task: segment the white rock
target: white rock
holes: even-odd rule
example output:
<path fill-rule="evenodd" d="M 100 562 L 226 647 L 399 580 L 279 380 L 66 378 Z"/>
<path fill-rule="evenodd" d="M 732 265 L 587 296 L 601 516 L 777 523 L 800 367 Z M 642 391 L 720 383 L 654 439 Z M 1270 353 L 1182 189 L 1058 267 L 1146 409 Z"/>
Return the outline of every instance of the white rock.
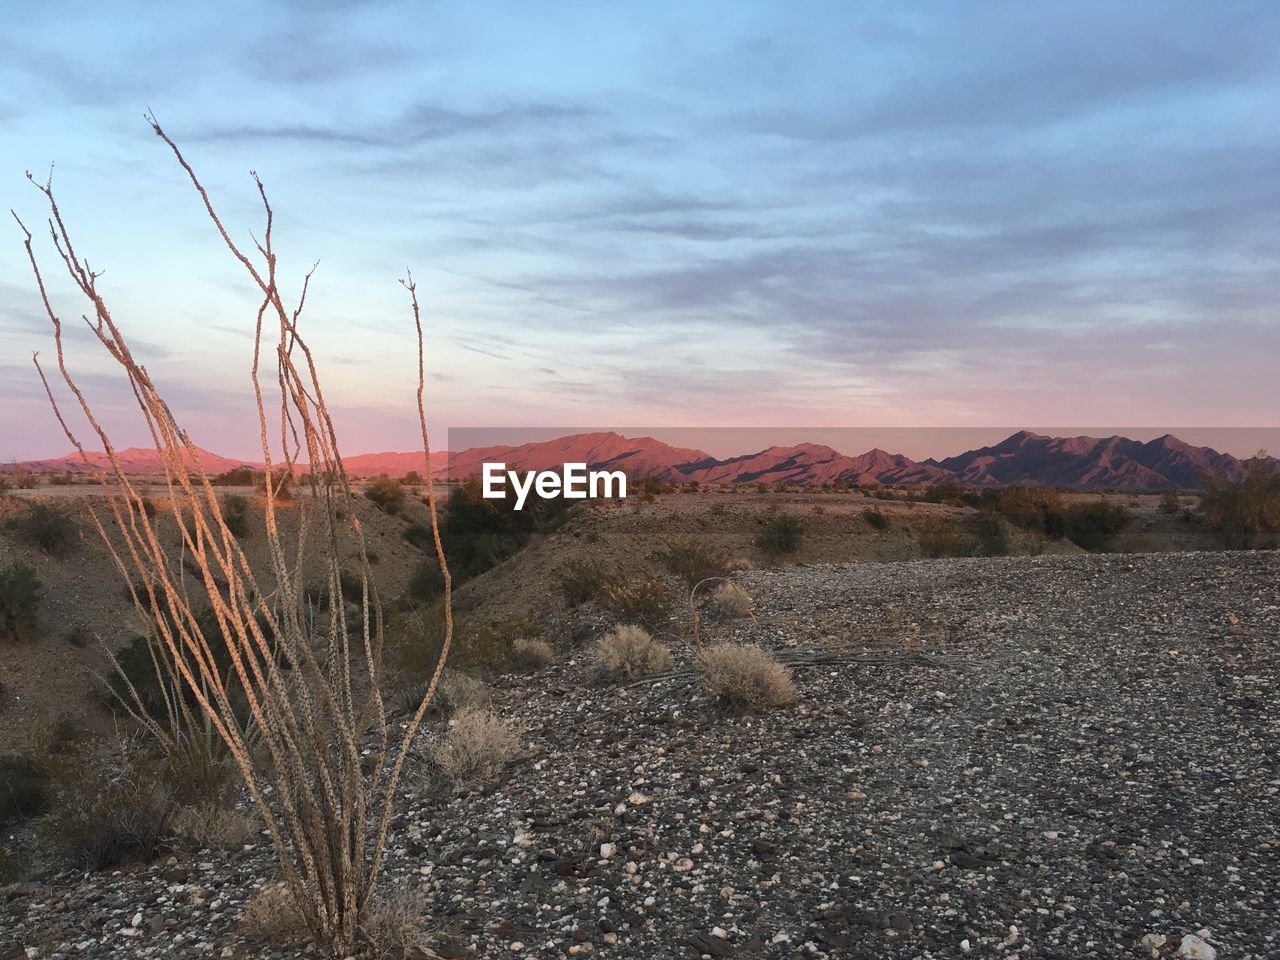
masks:
<path fill-rule="evenodd" d="M 600 859 L 609 859 L 617 852 L 617 846 L 613 843 L 603 843 L 600 847 Z"/>
<path fill-rule="evenodd" d="M 971 946 L 970 941 L 966 938 L 961 941 L 960 946 L 961 952 L 967 954 L 971 952 Z"/>
<path fill-rule="evenodd" d="M 1177 956 L 1183 960 L 1216 960 L 1217 954 L 1216 950 L 1205 941 L 1200 935 L 1188 934 L 1182 939 Z M 1200 934 L 1206 934 L 1208 930 L 1201 930 Z"/>
<path fill-rule="evenodd" d="M 130 926 L 135 927 L 139 927 L 142 925 L 143 915 L 140 910 L 133 915 Z"/>
<path fill-rule="evenodd" d="M 1167 938 L 1164 934 L 1151 933 L 1144 936 L 1139 944 L 1145 949 L 1149 951 L 1152 957 L 1157 957 L 1160 949 L 1167 943 Z"/>
<path fill-rule="evenodd" d="M 719 939 L 727 939 L 727 932 L 722 928 L 718 926 L 712 928 L 711 935 Z"/>
<path fill-rule="evenodd" d="M 649 803 L 649 798 L 645 795 L 639 792 L 633 792 L 628 799 L 629 803 L 635 806 L 641 806 Z"/>

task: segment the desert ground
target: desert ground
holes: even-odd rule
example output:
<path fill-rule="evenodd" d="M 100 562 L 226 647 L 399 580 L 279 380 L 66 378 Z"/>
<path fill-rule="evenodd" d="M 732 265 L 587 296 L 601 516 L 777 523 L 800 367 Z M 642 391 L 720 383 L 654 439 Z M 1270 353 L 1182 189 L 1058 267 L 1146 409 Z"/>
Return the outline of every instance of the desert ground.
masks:
<path fill-rule="evenodd" d="M 412 892 L 427 921 L 417 957 L 806 957 L 943 958 L 1280 957 L 1280 714 L 1275 697 L 1280 641 L 1280 555 L 1270 551 L 1219 551 L 1207 530 L 1148 496 L 1115 496 L 1134 517 L 1100 554 L 1009 527 L 1003 556 L 923 558 L 919 532 L 939 516 L 965 522 L 970 507 L 882 500 L 854 492 L 710 490 L 581 508 L 457 591 L 461 665 L 487 684 L 494 711 L 518 736 L 515 751 L 485 783 L 446 784 L 417 752 L 388 846 L 387 888 Z M 305 944 L 283 947 L 245 914 L 274 874 L 272 846 L 252 829 L 229 844 L 179 842 L 96 873 L 58 859 L 35 821 L 8 825 L 10 884 L 0 887 L 0 957 L 288 957 L 313 955 Z M 39 637 L 4 648 L 0 754 L 47 754 L 63 741 L 109 737 L 121 720 L 106 709 L 95 673 L 110 668 L 97 640 L 116 650 L 144 628 L 86 521 L 89 490 L 42 487 L 0 499 L 0 560 L 31 563 L 43 584 Z M 655 580 L 673 600 L 654 634 L 674 659 L 667 669 L 622 681 L 601 677 L 594 643 L 614 622 L 603 603 L 570 600 L 562 581 L 585 566 Z M 759 645 L 793 674 L 795 702 L 758 713 L 733 709 L 704 689 L 693 661 L 696 646 L 726 641 Z M 752 615 L 733 617 L 701 601 L 695 640 L 684 582 L 661 563 L 665 547 L 692 542 L 728 560 L 729 578 L 751 597 Z M 362 500 L 378 588 L 391 606 L 406 592 L 424 555 L 403 533 L 425 510 L 415 498 L 395 517 Z M 84 538 L 55 556 L 20 540 L 4 523 L 50 492 L 65 502 Z M 783 515 L 797 519 L 804 537 L 781 557 L 758 548 L 759 533 Z M 503 659 L 515 636 L 548 642 L 552 662 L 520 665 Z M 450 720 L 435 714 L 422 740 L 442 738 Z"/>

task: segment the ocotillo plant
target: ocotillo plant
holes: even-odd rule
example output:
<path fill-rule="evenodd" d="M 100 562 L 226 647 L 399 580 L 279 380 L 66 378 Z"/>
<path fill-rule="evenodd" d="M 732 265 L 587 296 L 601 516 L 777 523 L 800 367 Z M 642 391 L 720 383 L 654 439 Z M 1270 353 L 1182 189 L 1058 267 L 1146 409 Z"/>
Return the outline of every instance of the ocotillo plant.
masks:
<path fill-rule="evenodd" d="M 440 539 L 434 485 L 427 483 L 432 536 L 444 579 L 444 647 L 422 701 L 402 733 L 393 736 L 380 692 L 384 646 L 383 618 L 362 528 L 313 355 L 299 326 L 313 271 L 304 277 L 296 304 L 287 307 L 278 283 L 272 208 L 261 180 L 251 173 L 262 203 L 266 230 L 247 253 L 233 240 L 194 171 L 176 145 L 150 114 L 147 120 L 187 174 L 221 240 L 247 273 L 259 296 L 251 378 L 266 476 L 264 518 L 269 571 L 254 571 L 227 523 L 197 445 L 179 424 L 158 385 L 135 355 L 108 307 L 96 273 L 73 243 L 49 180 L 42 184 L 27 174 L 47 201 L 49 237 L 69 279 L 90 307 L 84 321 L 127 382 L 160 456 L 181 546 L 169 549 L 67 360 L 63 332 L 30 232 L 18 217 L 33 274 L 52 329 L 59 374 L 111 465 L 100 477 L 108 508 L 93 513 L 94 524 L 138 606 L 153 625 L 162 655 L 230 753 L 269 832 L 290 894 L 317 941 L 344 955 L 354 947 L 376 886 L 400 774 L 438 682 L 452 637 L 451 582 Z M 405 279 L 418 342 L 417 412 L 422 432 L 425 477 L 431 478 L 424 390 L 424 332 L 412 276 Z M 361 596 L 351 610 L 343 598 L 340 546 L 353 544 Z M 302 583 L 304 560 L 324 566 L 328 601 L 319 615 Z M 302 480 L 303 492 L 289 508 L 299 514 L 289 536 L 282 532 L 278 486 L 294 476 Z M 62 429 L 87 462 L 86 451 L 60 405 L 37 356 L 34 362 Z M 221 639 L 230 655 L 219 667 L 213 641 Z M 214 616 L 197 616 L 206 601 Z"/>

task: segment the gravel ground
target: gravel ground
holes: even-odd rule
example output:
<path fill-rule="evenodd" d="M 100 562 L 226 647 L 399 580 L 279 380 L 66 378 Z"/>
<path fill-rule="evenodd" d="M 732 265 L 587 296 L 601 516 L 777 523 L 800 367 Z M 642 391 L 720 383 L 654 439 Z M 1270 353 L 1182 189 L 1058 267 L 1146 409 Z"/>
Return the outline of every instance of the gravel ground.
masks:
<path fill-rule="evenodd" d="M 790 957 L 953 958 L 1280 957 L 1280 716 L 1275 689 L 1280 631 L 1280 554 L 1066 556 L 800 567 L 745 575 L 758 603 L 759 623 L 711 624 L 708 635 L 757 640 L 794 661 L 801 703 L 761 717 L 728 716 L 683 675 L 620 689 L 598 686 L 582 653 L 532 678 L 510 678 L 497 690 L 499 710 L 524 726 L 527 752 L 495 786 L 465 795 L 418 791 L 395 825 L 388 880 L 421 889 L 437 926 L 432 939 L 441 956 Z M 285 957 L 245 938 L 237 919 L 253 880 L 268 874 L 269 851 L 256 847 L 234 856 L 177 860 L 122 874 L 57 878 L 0 891 L 0 957 L 41 957 Z"/>

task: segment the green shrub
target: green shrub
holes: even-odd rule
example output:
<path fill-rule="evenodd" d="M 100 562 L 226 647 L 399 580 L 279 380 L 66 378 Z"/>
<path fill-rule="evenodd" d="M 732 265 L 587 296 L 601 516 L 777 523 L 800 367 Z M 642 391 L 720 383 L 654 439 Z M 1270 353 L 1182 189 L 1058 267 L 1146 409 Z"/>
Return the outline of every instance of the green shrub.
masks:
<path fill-rule="evenodd" d="M 33 567 L 19 561 L 0 568 L 0 641 L 27 641 L 35 638 L 37 632 L 38 610 L 41 587 Z"/>
<path fill-rule="evenodd" d="M 211 479 L 211 484 L 222 486 L 252 486 L 259 481 L 260 474 L 246 467 L 244 468 L 235 468 L 217 475 Z"/>
<path fill-rule="evenodd" d="M 1133 520 L 1133 514 L 1125 507 L 1104 498 L 1090 502 L 1073 504 L 1065 510 L 1065 537 L 1083 549 L 1094 551 L 1106 550 L 1111 537 L 1126 528 Z"/>
<path fill-rule="evenodd" d="M 246 537 L 249 532 L 249 502 L 245 497 L 235 494 L 228 494 L 222 498 L 221 508 L 224 522 L 228 530 L 238 539 Z"/>
<path fill-rule="evenodd" d="M 977 553 L 982 556 L 999 556 L 1007 554 L 1009 550 L 1008 535 L 999 515 L 992 511 L 984 510 L 979 512 L 972 521 Z"/>
<path fill-rule="evenodd" d="M 78 526 L 65 509 L 55 504 L 44 501 L 33 501 L 26 511 L 11 522 L 12 529 L 19 537 L 50 555 L 58 555 L 68 552 L 78 536 Z"/>
<path fill-rule="evenodd" d="M 1269 459 L 1261 453 L 1245 463 L 1245 474 L 1239 482 L 1228 482 L 1219 477 L 1208 477 L 1208 488 L 1200 495 L 1200 509 L 1207 525 L 1219 535 L 1228 546 L 1254 548 L 1280 545 L 1280 473 Z"/>
<path fill-rule="evenodd" d="M 756 538 L 756 546 L 768 555 L 777 555 L 794 553 L 799 549 L 803 536 L 803 528 L 798 518 L 790 515 L 783 514 L 770 521 Z"/>
<path fill-rule="evenodd" d="M 972 537 L 968 535 L 952 517 L 935 516 L 926 519 L 916 527 L 916 536 L 922 555 L 929 558 L 962 557 L 974 556 L 977 552 L 977 547 Z"/>
<path fill-rule="evenodd" d="M 694 540 L 668 542 L 655 552 L 655 559 L 667 570 L 683 579 L 688 586 L 692 587 L 706 579 L 725 576 L 732 568 L 729 559 L 718 549 Z"/>
<path fill-rule="evenodd" d="M 364 491 L 365 497 L 385 512 L 393 516 L 398 515 L 403 508 L 405 497 L 404 490 L 401 482 L 382 474 L 368 483 Z"/>
<path fill-rule="evenodd" d="M 424 552 L 434 553 L 434 539 L 430 529 L 426 526 L 415 522 L 408 525 L 403 532 L 404 538 L 414 547 Z"/>
<path fill-rule="evenodd" d="M 292 473 L 285 469 L 275 469 L 270 477 L 271 488 L 274 492 L 277 501 L 289 501 L 293 499 L 295 494 L 295 485 L 296 479 Z M 268 478 L 266 473 L 257 474 L 254 482 L 255 488 L 261 494 L 266 495 Z"/>
<path fill-rule="evenodd" d="M 1159 510 L 1163 513 L 1171 516 L 1179 514 L 1182 508 L 1180 496 L 1176 490 L 1165 490 L 1160 497 Z"/>
<path fill-rule="evenodd" d="M 1065 508 L 1063 496 L 1059 491 L 1050 488 L 1023 486 L 1011 486 L 995 491 L 983 491 L 982 498 L 985 504 L 994 496 L 996 511 L 1015 526 L 1041 533 L 1054 539 L 1059 539 L 1065 535 Z"/>
<path fill-rule="evenodd" d="M 48 805 L 48 794 L 49 776 L 46 770 L 27 757 L 5 756 L 0 758 L 0 824 L 11 824 L 31 819 L 43 813 Z"/>
<path fill-rule="evenodd" d="M 861 515 L 863 520 L 875 530 L 882 531 L 886 529 L 890 526 L 890 520 L 878 507 L 869 507 L 864 508 Z"/>
<path fill-rule="evenodd" d="M 406 588 L 406 595 L 408 599 L 417 604 L 423 605 L 432 603 L 443 594 L 444 586 L 443 574 L 437 558 L 431 557 L 419 562 L 412 572 Z"/>
<path fill-rule="evenodd" d="M 607 584 L 610 576 L 598 562 L 586 559 L 574 559 L 569 562 L 559 576 L 560 587 L 566 602 L 571 607 L 575 607 L 598 598 Z"/>

